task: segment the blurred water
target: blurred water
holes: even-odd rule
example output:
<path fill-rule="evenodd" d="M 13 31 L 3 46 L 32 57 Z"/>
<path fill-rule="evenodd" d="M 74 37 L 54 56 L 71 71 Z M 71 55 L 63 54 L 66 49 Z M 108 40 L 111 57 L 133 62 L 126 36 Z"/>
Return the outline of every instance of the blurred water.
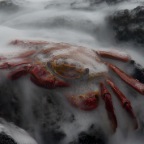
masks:
<path fill-rule="evenodd" d="M 107 22 L 107 17 L 117 10 L 122 9 L 132 9 L 141 4 L 143 4 L 144 0 L 132 0 L 110 5 L 105 2 L 96 4 L 91 0 L 12 0 L 10 4 L 6 5 L 0 6 L 0 54 L 17 53 L 20 49 L 8 47 L 6 44 L 15 39 L 45 40 L 49 41 L 60 42 L 66 42 L 71 44 L 75 44 L 88 47 L 96 50 L 99 49 L 115 49 L 127 52 L 129 54 L 139 63 L 144 67 L 143 56 L 144 52 L 140 47 L 138 51 L 132 44 L 117 44 L 114 38 L 113 32 L 110 28 Z M 66 139 L 60 143 L 66 144 L 74 139 L 80 131 L 86 130 L 92 123 L 99 125 L 103 130 L 106 135 L 108 135 L 108 144 L 136 144 L 142 144 L 144 139 L 143 134 L 140 134 L 140 130 L 135 131 L 131 129 L 132 125 L 128 126 L 131 120 L 127 115 L 120 105 L 116 98 L 113 95 L 113 99 L 119 126 L 116 133 L 112 135 L 111 130 L 106 113 L 103 102 L 100 103 L 100 107 L 95 111 L 89 112 L 83 112 L 79 110 L 71 108 L 69 105 L 58 91 L 55 90 L 54 92 L 57 96 L 60 102 L 60 107 L 64 109 L 64 113 L 67 114 L 70 112 L 74 113 L 76 121 L 72 124 L 64 121 L 64 120 L 60 122 L 61 128 L 66 134 Z M 31 111 L 33 100 L 35 100 L 34 96 L 38 96 L 39 93 L 36 93 L 36 91 L 42 91 L 42 89 L 39 89 L 30 83 L 29 81 L 25 80 L 20 84 L 21 88 L 23 102 L 27 103 L 27 107 L 23 104 L 24 111 L 23 112 L 24 119 L 33 126 L 34 130 L 33 134 L 36 139 L 40 144 L 44 143 L 39 132 L 39 128 L 37 120 L 34 119 Z M 118 85 L 132 102 L 132 105 L 137 116 L 142 122 L 143 120 L 144 98 L 140 95 L 136 93 L 137 98 L 134 97 L 132 92 L 128 91 L 128 87 L 117 79 L 115 80 Z M 127 67 L 120 64 L 124 70 Z M 27 117 L 27 112 L 32 116 Z M 49 140 L 51 144 L 53 140 Z"/>

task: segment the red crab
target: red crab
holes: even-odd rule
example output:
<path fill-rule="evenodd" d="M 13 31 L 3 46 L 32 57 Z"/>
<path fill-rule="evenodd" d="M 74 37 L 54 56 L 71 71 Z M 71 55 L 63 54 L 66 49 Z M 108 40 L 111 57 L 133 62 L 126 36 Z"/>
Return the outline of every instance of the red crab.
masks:
<path fill-rule="evenodd" d="M 15 40 L 11 42 L 10 41 L 9 45 L 19 47 L 27 51 L 17 55 L 12 55 L 9 57 L 5 57 L 1 55 L 0 59 L 1 59 L 0 69 L 7 69 L 11 71 L 8 75 L 8 78 L 15 80 L 25 75 L 30 74 L 30 78 L 32 82 L 41 87 L 49 89 L 54 89 L 60 87 L 75 87 L 77 88 L 83 86 L 88 87 L 89 83 L 96 85 L 98 82 L 99 88 L 89 91 L 84 90 L 83 94 L 76 93 L 74 88 L 74 93 L 75 94 L 67 96 L 71 104 L 78 108 L 85 110 L 91 110 L 95 109 L 98 105 L 99 95 L 103 98 L 109 119 L 111 120 L 112 127 L 115 132 L 117 125 L 117 121 L 114 110 L 111 95 L 106 86 L 107 83 L 111 87 L 113 91 L 120 101 L 123 107 L 127 112 L 133 120 L 136 128 L 138 127 L 138 123 L 130 102 L 114 83 L 108 74 L 108 70 L 112 70 L 114 72 L 126 83 L 140 93 L 144 95 L 144 85 L 137 80 L 128 75 L 116 66 L 107 62 L 104 62 L 99 58 L 102 57 L 119 60 L 120 61 L 127 62 L 132 59 L 126 54 L 122 54 L 121 52 L 109 51 L 97 51 L 83 47 L 69 44 L 65 43 L 58 43 L 42 41 L 31 41 Z"/>

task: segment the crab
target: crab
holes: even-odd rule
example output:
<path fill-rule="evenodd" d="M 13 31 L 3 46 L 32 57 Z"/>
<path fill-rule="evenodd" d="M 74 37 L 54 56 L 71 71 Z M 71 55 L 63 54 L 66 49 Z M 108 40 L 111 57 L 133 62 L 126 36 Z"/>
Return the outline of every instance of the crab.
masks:
<path fill-rule="evenodd" d="M 112 97 L 109 91 L 108 87 L 110 87 L 119 100 L 123 107 L 134 122 L 134 128 L 137 129 L 138 127 L 138 122 L 130 102 L 120 89 L 116 85 L 110 76 L 109 71 L 113 71 L 117 76 L 134 89 L 139 93 L 144 95 L 144 84 L 133 78 L 127 74 L 115 65 L 108 62 L 102 60 L 102 58 L 107 58 L 125 62 L 131 61 L 131 57 L 124 53 L 117 51 L 96 50 L 66 43 L 60 43 L 43 41 L 29 40 L 13 40 L 7 45 L 14 47 L 22 48 L 25 51 L 19 54 L 7 56 L 0 55 L 1 62 L 0 65 L 0 69 L 6 69 L 9 71 L 8 78 L 12 80 L 16 80 L 23 76 L 30 75 L 30 80 L 35 84 L 40 87 L 48 89 L 64 88 L 62 89 L 72 88 L 72 92 L 67 95 L 66 97 L 71 104 L 72 105 L 80 109 L 88 111 L 96 109 L 98 106 L 100 96 L 104 100 L 105 106 L 113 131 L 115 132 L 118 126 L 114 108 L 112 101 Z M 96 87 L 87 91 L 89 83 L 93 86 L 97 85 L 97 90 Z M 82 92 L 77 92 L 77 88 L 85 86 Z"/>

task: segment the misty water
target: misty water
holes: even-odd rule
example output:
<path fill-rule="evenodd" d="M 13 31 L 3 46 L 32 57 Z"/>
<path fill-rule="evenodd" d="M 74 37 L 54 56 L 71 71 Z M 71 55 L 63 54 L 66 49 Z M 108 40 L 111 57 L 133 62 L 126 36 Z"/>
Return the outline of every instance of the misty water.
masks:
<path fill-rule="evenodd" d="M 91 0 L 11 0 L 9 4 L 0 6 L 0 55 L 15 55 L 25 50 L 17 48 L 8 45 L 9 42 L 16 39 L 27 40 L 41 40 L 57 42 L 64 42 L 76 45 L 84 46 L 90 49 L 95 49 L 118 50 L 127 53 L 138 63 L 144 67 L 143 57 L 144 51 L 141 47 L 137 47 L 130 43 L 118 43 L 115 39 L 113 31 L 108 23 L 107 18 L 115 12 L 115 11 L 125 9 L 131 9 L 144 4 L 144 0 L 136 1 L 138 0 L 132 0 L 116 3 L 112 3 L 110 4 L 105 2 L 99 3 L 100 2 L 95 3 Z M 93 124 L 97 127 L 100 132 L 102 131 L 107 144 L 143 144 L 144 138 L 143 120 L 144 116 L 144 97 L 130 88 L 115 76 L 113 76 L 114 80 L 119 88 L 123 91 L 131 103 L 139 123 L 139 129 L 135 130 L 133 128 L 133 122 L 122 107 L 116 97 L 112 93 L 113 102 L 118 122 L 118 126 L 117 131 L 113 134 L 103 101 L 101 100 L 98 108 L 93 111 L 86 112 L 72 107 L 63 96 L 63 90 L 59 89 L 52 90 L 48 90 L 38 87 L 31 82 L 28 77 L 23 78 L 15 82 L 10 83 L 10 85 L 14 91 L 20 102 L 22 110 L 21 111 L 21 124 L 18 125 L 28 132 L 20 132 L 22 136 L 18 136 L 16 141 L 22 144 L 56 144 L 55 139 L 51 134 L 51 129 L 57 129 L 64 132 L 65 136 L 62 140 L 56 142 L 59 144 L 67 144 L 75 140 L 80 132 L 85 131 Z M 112 63 L 118 64 L 124 71 L 131 73 L 133 69 L 126 64 L 119 62 L 112 61 Z M 12 129 L 14 130 L 8 133 L 15 138 L 13 131 L 17 132 L 16 128 L 5 122 L 6 129 Z M 8 71 L 4 71 L 1 75 L 2 76 L 0 84 L 2 86 L 7 80 L 6 76 Z M 25 135 L 32 136 L 31 140 L 23 143 L 23 139 Z M 48 96 L 51 98 L 54 104 L 47 105 L 46 101 Z M 45 136 L 43 136 L 43 129 L 41 123 L 45 123 L 44 127 L 46 132 Z M 86 85 L 79 90 L 83 91 L 87 87 Z M 38 113 L 38 119 L 32 112 Z M 51 125 L 51 121 L 57 123 Z M 68 88 L 67 93 L 72 89 Z M 6 96 L 10 94 L 9 92 Z M 74 120 L 69 120 L 74 118 Z"/>

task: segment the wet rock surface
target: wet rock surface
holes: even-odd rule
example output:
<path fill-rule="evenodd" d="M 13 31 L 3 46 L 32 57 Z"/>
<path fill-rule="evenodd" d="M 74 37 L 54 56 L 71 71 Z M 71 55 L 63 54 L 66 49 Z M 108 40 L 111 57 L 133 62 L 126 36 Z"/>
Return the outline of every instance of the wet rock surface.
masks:
<path fill-rule="evenodd" d="M 6 134 L 2 132 L 1 134 L 0 132 L 0 144 L 18 144 L 12 139 L 14 138 L 12 138 Z"/>
<path fill-rule="evenodd" d="M 32 88 L 26 85 L 22 85 L 23 92 L 21 91 L 19 85 L 24 80 L 20 79 L 19 83 L 15 82 L 5 81 L 0 83 L 0 117 L 2 117 L 8 121 L 13 122 L 20 127 L 24 129 L 31 134 L 31 136 L 35 138 L 39 144 L 61 144 L 66 137 L 67 137 L 67 133 L 63 130 L 61 124 L 66 122 L 68 125 L 73 125 L 77 120 L 74 114 L 70 110 L 66 114 L 67 107 L 63 107 L 59 101 L 61 98 L 57 97 L 47 90 L 45 91 L 35 86 L 35 89 Z M 110 23 L 111 23 L 116 35 L 116 38 L 121 41 L 133 41 L 136 43 L 144 44 L 144 29 L 143 25 L 144 19 L 144 6 L 139 6 L 132 10 L 123 10 L 116 12 L 110 19 Z M 93 123 L 90 127 L 80 131 L 77 135 L 74 140 L 67 144 L 107 144 L 107 139 L 103 132 L 101 128 L 94 124 Z M 81 21 L 80 26 L 78 24 L 78 30 L 82 29 L 87 34 L 90 32 L 98 33 L 95 30 L 96 25 L 87 20 L 82 21 L 81 17 L 89 18 L 89 14 L 85 16 L 86 12 L 84 15 L 78 17 L 78 19 L 74 17 L 74 21 L 70 19 L 71 15 L 65 18 L 62 14 L 59 20 L 59 15 L 57 16 L 53 15 L 51 19 L 48 17 L 48 21 L 56 19 L 51 25 L 57 27 L 58 29 L 61 24 L 64 29 L 65 27 L 65 23 L 69 25 L 68 29 L 77 28 L 77 22 Z M 103 3 L 116 4 L 124 0 L 80 0 L 82 1 L 69 2 L 57 4 L 50 4 L 44 8 L 48 10 L 53 6 L 57 8 L 61 5 L 66 6 L 70 4 L 70 9 L 83 10 L 90 10 L 99 4 Z M 144 70 L 141 65 L 138 64 L 132 60 L 131 64 L 133 71 L 132 76 L 140 81 L 144 83 Z M 17 5 L 11 0 L 2 0 L 0 3 L 0 10 L 7 12 L 10 11 L 16 12 L 14 11 L 21 7 Z M 1 133 L 0 136 L 0 143 L 4 144 L 8 142 L 10 144 L 16 144 L 13 139 L 6 134 Z M 20 20 L 16 20 L 14 24 L 15 25 L 25 19 L 24 26 L 31 18 L 29 18 L 23 18 Z M 37 33 L 39 26 L 44 27 L 44 25 L 38 25 L 36 32 L 32 36 L 36 35 L 41 37 L 44 32 L 40 33 L 41 34 Z M 45 23 L 46 27 L 45 31 L 49 34 L 48 27 L 49 24 Z M 39 20 L 36 14 L 36 20 L 43 22 L 40 18 Z M 32 20 L 35 26 L 38 21 Z M 44 38 L 49 38 L 54 35 L 49 36 Z M 72 25 L 70 24 L 74 22 L 76 24 Z M 56 13 L 60 13 L 59 9 Z M 47 10 L 46 15 L 49 15 L 48 12 Z M 98 20 L 94 18 L 94 22 Z M 65 32 L 64 35 L 69 36 Z M 72 38 L 75 34 L 72 33 Z M 31 22 L 27 24 L 30 26 Z M 34 28 L 33 24 L 31 28 Z M 31 93 L 32 90 L 35 93 Z M 28 80 L 29 84 L 31 82 Z M 32 96 L 32 99 L 29 97 Z M 49 14 L 51 15 L 53 12 Z M 8 21 L 12 21 L 11 19 Z M 58 41 L 62 41 L 61 39 Z M 26 97 L 26 99 L 22 98 Z M 31 101 L 31 103 L 27 102 Z M 23 23 L 19 24 L 22 25 Z M 63 13 L 66 14 L 66 12 Z M 63 29 L 62 32 L 63 35 Z M 25 93 L 25 95 L 22 94 Z"/>
<path fill-rule="evenodd" d="M 144 6 L 139 6 L 131 10 L 124 9 L 126 10 L 120 10 L 114 13 L 114 15 L 110 17 L 110 24 L 112 25 L 113 31 L 114 29 L 116 39 L 120 40 L 118 41 L 123 41 L 127 42 L 129 41 L 140 44 L 144 44 Z"/>
<path fill-rule="evenodd" d="M 57 98 L 52 95 L 48 94 L 47 95 L 47 91 L 39 91 L 36 96 L 41 95 L 42 97 L 37 99 L 33 99 L 32 110 L 30 113 L 28 112 L 24 119 L 22 119 L 23 115 L 23 109 L 22 107 L 20 98 L 24 97 L 19 93 L 21 92 L 19 87 L 17 87 L 18 83 L 16 81 L 14 88 L 10 81 L 6 81 L 1 85 L 0 86 L 0 100 L 1 98 L 0 105 L 1 107 L 0 116 L 10 122 L 14 123 L 25 130 L 31 134 L 35 137 L 34 133 L 38 130 L 35 129 L 38 129 L 40 133 L 38 134 L 41 135 L 40 141 L 37 137 L 36 139 L 38 143 L 42 141 L 45 144 L 49 143 L 52 144 L 59 144 L 68 136 L 65 132 L 61 127 L 61 123 L 64 122 L 69 123 L 69 125 L 73 125 L 75 121 L 75 115 L 72 113 L 67 113 L 63 112 L 61 107 L 62 107 Z M 83 131 L 78 134 L 77 139 L 73 140 L 70 144 L 105 144 L 105 137 L 101 129 L 100 128 L 95 126 L 96 125 L 91 125 L 87 130 Z M 14 140 L 8 135 L 4 133 L 0 134 L 0 144 L 16 144 Z M 29 119 L 31 114 L 35 120 L 31 122 Z M 15 86 L 18 88 L 19 89 L 15 89 Z"/>
<path fill-rule="evenodd" d="M 131 61 L 131 66 L 133 67 L 133 71 L 132 76 L 136 79 L 137 79 L 142 83 L 144 83 L 144 68 L 139 64 L 134 61 Z"/>
<path fill-rule="evenodd" d="M 92 124 L 87 131 L 82 131 L 84 132 L 79 133 L 77 139 L 72 142 L 68 143 L 71 144 L 106 144 L 106 138 L 103 132 L 99 128 Z"/>
<path fill-rule="evenodd" d="M 87 2 L 91 5 L 90 6 L 96 5 L 101 3 L 114 4 L 125 0 L 85 0 L 82 2 Z M 75 2 L 71 3 L 74 4 L 78 4 L 76 0 Z"/>
<path fill-rule="evenodd" d="M 7 12 L 10 12 L 18 10 L 19 6 L 14 3 L 14 1 L 10 0 L 4 0 L 0 1 L 0 11 L 4 11 L 2 10 L 6 11 L 7 9 Z"/>
<path fill-rule="evenodd" d="M 42 90 L 35 93 L 37 93 L 35 97 L 39 99 L 33 99 L 32 110 L 32 114 L 35 120 L 33 123 L 37 125 L 42 136 L 41 139 L 42 139 L 44 144 L 50 143 L 51 144 L 60 144 L 67 136 L 67 135 L 63 129 L 61 129 L 61 122 L 63 121 L 70 124 L 71 126 L 76 120 L 75 121 L 75 116 L 72 112 L 68 114 L 61 110 L 63 109 L 58 99 L 60 97 L 56 97 L 46 91 L 43 91 L 43 89 L 39 89 Z M 11 83 L 10 81 L 6 81 L 2 83 L 0 90 L 0 94 L 1 102 L 0 100 L 1 112 L 0 110 L 1 114 L 0 116 L 11 122 L 11 121 L 15 123 L 17 125 L 23 128 L 29 132 L 34 134 L 35 129 L 35 125 L 31 125 L 31 121 L 27 121 L 27 118 L 30 118 L 29 114 L 28 113 L 24 120 L 22 118 L 23 115 L 22 112 L 21 102 L 19 98 L 22 98 L 21 91 L 19 90 L 18 83 L 16 82 Z M 68 144 L 105 144 L 107 143 L 107 139 L 103 132 L 97 125 L 93 124 L 89 127 L 89 128 L 83 131 L 79 132 L 76 138 Z M 130 65 L 133 69 L 133 77 L 134 77 L 144 83 L 144 70 L 141 65 L 137 64 L 135 61 L 131 61 Z M 0 139 L 7 139 L 12 141 L 13 142 L 10 137 L 4 135 L 0 135 Z M 39 95 L 43 96 L 38 98 L 38 97 Z M 16 86 L 18 88 L 18 89 L 15 89 Z M 13 87 L 14 83 L 16 85 Z M 24 124 L 22 123 L 27 122 Z M 21 81 L 20 79 L 19 82 Z"/>
<path fill-rule="evenodd" d="M 41 116 L 42 117 L 40 125 L 41 129 L 42 137 L 44 144 L 50 143 L 53 144 L 59 144 L 66 136 L 65 132 L 62 130 L 61 129 L 60 122 L 63 118 L 63 113 L 59 107 L 59 102 L 55 99 L 56 98 L 52 96 L 54 95 L 47 95 L 45 92 L 41 105 L 42 103 L 42 109 L 43 113 L 41 114 L 39 113 Z"/>
<path fill-rule="evenodd" d="M 22 122 L 20 122 L 21 120 L 20 116 L 21 110 L 21 108 L 19 98 L 18 100 L 19 95 L 18 91 L 14 88 L 13 87 L 12 83 L 9 81 L 4 81 L 4 82 L 0 84 L 0 100 L 1 98 L 0 103 L 0 117 L 2 117 L 6 119 L 8 121 L 12 121 L 18 125 Z"/>

